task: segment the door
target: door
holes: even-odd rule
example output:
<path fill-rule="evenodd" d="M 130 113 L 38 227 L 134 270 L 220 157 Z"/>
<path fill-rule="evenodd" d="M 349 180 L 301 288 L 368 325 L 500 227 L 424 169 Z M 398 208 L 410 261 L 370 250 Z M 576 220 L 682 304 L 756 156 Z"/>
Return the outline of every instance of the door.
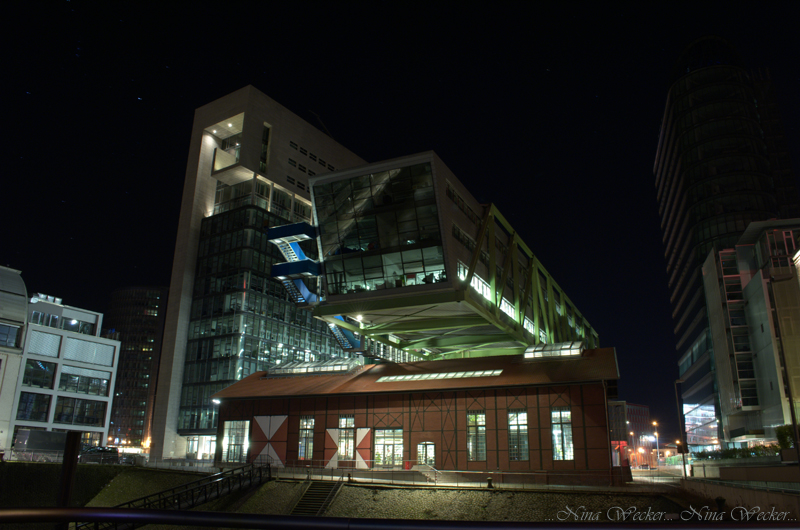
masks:
<path fill-rule="evenodd" d="M 433 442 L 423 442 L 418 445 L 417 452 L 417 456 L 418 464 L 424 465 L 435 466 L 435 447 Z"/>

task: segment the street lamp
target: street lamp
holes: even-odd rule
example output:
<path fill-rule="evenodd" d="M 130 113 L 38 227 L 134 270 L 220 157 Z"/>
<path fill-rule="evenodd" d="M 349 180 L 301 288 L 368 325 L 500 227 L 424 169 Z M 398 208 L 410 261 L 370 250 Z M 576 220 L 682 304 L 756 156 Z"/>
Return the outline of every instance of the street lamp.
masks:
<path fill-rule="evenodd" d="M 655 434 L 657 446 L 656 451 L 656 467 L 658 470 L 659 458 L 659 444 L 658 433 L 656 429 Z M 657 422 L 653 420 L 652 425 L 657 428 Z"/>
<path fill-rule="evenodd" d="M 631 444 L 633 448 L 634 457 L 636 454 L 636 447 L 634 433 L 632 430 L 629 434 L 630 434 L 631 438 Z"/>

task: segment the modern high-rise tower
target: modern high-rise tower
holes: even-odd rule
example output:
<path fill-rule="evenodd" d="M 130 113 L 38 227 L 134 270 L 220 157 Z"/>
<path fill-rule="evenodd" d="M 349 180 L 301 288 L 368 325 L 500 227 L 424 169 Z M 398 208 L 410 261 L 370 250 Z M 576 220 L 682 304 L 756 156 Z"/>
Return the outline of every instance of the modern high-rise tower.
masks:
<path fill-rule="evenodd" d="M 750 222 L 798 216 L 798 198 L 770 81 L 766 74 L 748 72 L 730 44 L 718 37 L 704 37 L 688 46 L 676 63 L 662 124 L 654 170 L 672 307 L 684 407 L 683 411 L 688 444 L 695 446 L 709 446 L 722 439 L 721 418 L 714 369 L 714 355 L 708 321 L 701 266 L 711 250 L 733 248 Z"/>
<path fill-rule="evenodd" d="M 167 287 L 128 287 L 112 291 L 110 305 L 104 322 L 121 342 L 119 363 L 114 391 L 109 435 L 113 437 L 112 443 L 130 447 L 148 447 L 149 443 L 161 347 L 163 337 L 167 296 Z"/>
<path fill-rule="evenodd" d="M 159 374 L 150 454 L 152 458 L 213 455 L 216 432 L 216 408 L 210 396 L 241 378 L 276 362 L 322 360 L 343 353 L 326 323 L 312 318 L 310 312 L 295 307 L 281 283 L 271 279 L 271 265 L 285 260 L 276 246 L 266 241 L 267 228 L 301 221 L 312 222 L 308 177 L 366 163 L 360 158 L 250 85 L 198 109 L 195 114 L 176 243 Z M 316 257 L 316 247 L 303 245 L 307 255 Z"/>

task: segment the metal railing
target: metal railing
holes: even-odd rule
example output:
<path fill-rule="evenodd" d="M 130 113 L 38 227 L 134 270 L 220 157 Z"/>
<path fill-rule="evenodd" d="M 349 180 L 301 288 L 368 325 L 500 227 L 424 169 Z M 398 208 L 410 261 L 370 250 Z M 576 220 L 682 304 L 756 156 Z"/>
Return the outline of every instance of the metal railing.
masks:
<path fill-rule="evenodd" d="M 441 470 L 427 464 L 419 464 L 415 461 L 405 461 L 401 464 L 391 465 L 377 461 L 338 460 L 335 468 L 323 460 L 292 460 L 281 463 L 272 461 L 272 473 L 275 477 L 297 480 L 340 480 L 346 476 L 348 482 L 380 484 L 453 487 L 488 488 L 491 479 L 492 486 L 514 489 L 569 489 L 606 488 L 616 485 L 624 487 L 622 480 L 613 476 L 612 471 L 570 473 L 554 471 L 537 471 L 523 472 L 495 471 Z M 633 486 L 651 485 L 659 486 L 677 481 L 677 477 L 652 473 L 634 478 Z M 271 461 L 268 457 L 260 457 L 257 462 Z"/>
<path fill-rule="evenodd" d="M 323 502 L 316 514 L 318 516 L 324 513 L 331 504 L 336 495 L 342 487 L 343 483 L 343 475 L 336 484 L 331 490 Z"/>
<path fill-rule="evenodd" d="M 227 494 L 260 484 L 271 478 L 270 465 L 256 465 L 250 464 L 205 477 L 195 481 L 121 504 L 113 507 L 119 509 L 158 510 L 181 510 L 188 509 L 198 506 Z M 118 528 L 132 528 L 131 524 L 125 524 L 118 522 L 108 522 L 103 524 L 95 523 L 79 523 L 75 528 L 86 528 L 90 527 L 95 529 Z"/>

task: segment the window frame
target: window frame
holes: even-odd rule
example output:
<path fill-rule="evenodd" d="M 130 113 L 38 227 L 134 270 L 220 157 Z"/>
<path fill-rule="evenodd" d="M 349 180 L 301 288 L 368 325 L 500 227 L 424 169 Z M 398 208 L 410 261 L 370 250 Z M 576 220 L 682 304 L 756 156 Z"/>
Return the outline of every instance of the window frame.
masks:
<path fill-rule="evenodd" d="M 468 461 L 487 461 L 486 438 L 486 410 L 467 411 L 467 457 Z"/>
<path fill-rule="evenodd" d="M 551 426 L 551 436 L 553 447 L 553 460 L 566 461 L 574 461 L 574 447 L 572 425 L 571 407 L 566 406 L 550 408 Z M 567 414 L 566 420 L 563 413 Z M 553 415 L 557 413 L 557 418 Z"/>

